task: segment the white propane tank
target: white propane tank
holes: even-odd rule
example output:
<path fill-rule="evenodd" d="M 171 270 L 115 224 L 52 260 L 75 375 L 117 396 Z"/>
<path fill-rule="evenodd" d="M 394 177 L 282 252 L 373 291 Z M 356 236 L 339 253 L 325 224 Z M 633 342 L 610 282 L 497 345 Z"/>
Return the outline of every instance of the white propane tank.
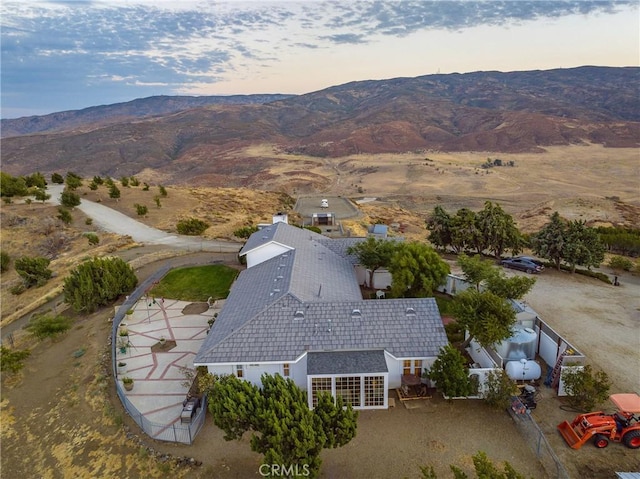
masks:
<path fill-rule="evenodd" d="M 539 364 L 532 360 L 521 360 L 519 361 L 510 361 L 506 363 L 505 370 L 509 378 L 513 380 L 522 380 L 526 381 L 539 379 L 541 376 L 541 368 Z"/>

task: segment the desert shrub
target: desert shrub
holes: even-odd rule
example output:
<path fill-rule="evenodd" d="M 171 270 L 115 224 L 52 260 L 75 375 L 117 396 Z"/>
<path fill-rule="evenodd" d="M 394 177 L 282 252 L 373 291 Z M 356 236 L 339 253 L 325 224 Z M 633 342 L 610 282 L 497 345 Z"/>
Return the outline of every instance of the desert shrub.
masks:
<path fill-rule="evenodd" d="M 5 251 L 0 251 L 0 271 L 3 272 L 7 271 L 10 265 L 10 263 L 11 259 L 9 254 Z"/>
<path fill-rule="evenodd" d="M 58 173 L 53 173 L 51 176 L 51 182 L 55 184 L 62 184 L 64 183 L 64 179 L 63 176 Z"/>
<path fill-rule="evenodd" d="M 89 188 L 90 190 L 95 191 L 98 189 L 98 184 L 93 181 L 91 183 L 90 181 Z"/>
<path fill-rule="evenodd" d="M 7 226 L 12 227 L 21 226 L 27 224 L 28 218 L 13 214 L 3 215 L 3 226 Z"/>
<path fill-rule="evenodd" d="M 73 172 L 67 172 L 65 179 L 65 183 L 66 185 L 69 190 L 74 190 L 82 186 L 82 178 L 78 175 Z"/>
<path fill-rule="evenodd" d="M 248 239 L 254 232 L 258 231 L 258 230 L 257 226 L 245 226 L 234 230 L 233 235 L 239 238 L 246 239 Z"/>
<path fill-rule="evenodd" d="M 99 237 L 94 233 L 86 233 L 85 237 L 86 236 L 87 237 L 89 245 L 95 245 L 99 244 Z"/>
<path fill-rule="evenodd" d="M 71 328 L 72 322 L 70 318 L 60 315 L 56 315 L 48 313 L 33 315 L 25 329 L 39 340 L 51 337 L 52 338 L 57 336 L 65 332 Z"/>
<path fill-rule="evenodd" d="M 144 182 L 146 183 L 143 183 L 143 187 L 142 190 L 145 191 L 149 191 L 150 187 L 148 183 Z"/>
<path fill-rule="evenodd" d="M 136 209 L 137 213 L 137 215 L 142 216 L 146 215 L 148 213 L 148 209 L 147 206 L 138 204 L 137 203 L 133 205 Z"/>
<path fill-rule="evenodd" d="M 562 375 L 565 391 L 567 392 L 569 405 L 581 411 L 592 411 L 599 404 L 603 402 L 607 399 L 611 383 L 606 373 L 602 371 L 594 372 L 589 364 L 581 368 L 575 368 L 565 369 Z"/>
<path fill-rule="evenodd" d="M 0 371 L 5 372 L 16 373 L 24 367 L 24 360 L 30 356 L 30 350 L 13 350 L 0 345 Z"/>
<path fill-rule="evenodd" d="M 306 226 L 303 228 L 314 232 L 320 234 L 322 234 L 322 230 L 319 227 L 315 226 Z"/>
<path fill-rule="evenodd" d="M 23 280 L 24 286 L 27 288 L 34 286 L 42 286 L 52 277 L 52 271 L 48 269 L 50 263 L 49 259 L 42 257 L 37 257 L 33 258 L 24 256 L 15 261 L 14 267 Z"/>
<path fill-rule="evenodd" d="M 59 214 L 58 213 L 57 218 L 61 220 L 63 223 L 68 224 L 72 223 L 73 219 L 73 218 L 69 210 L 65 208 L 59 206 L 58 210 Z"/>
<path fill-rule="evenodd" d="M 120 190 L 118 189 L 116 185 L 112 183 L 109 187 L 109 194 L 110 198 L 115 199 L 116 199 L 120 198 L 121 194 Z"/>
<path fill-rule="evenodd" d="M 86 218 L 85 221 L 85 225 L 89 226 L 93 224 L 93 219 L 91 218 Z"/>
<path fill-rule="evenodd" d="M 41 188 L 37 188 L 34 193 L 34 197 L 36 201 L 40 201 L 44 203 L 47 200 L 51 198 L 51 195 L 47 193 L 45 189 Z"/>
<path fill-rule="evenodd" d="M 195 218 L 187 218 L 189 219 L 180 220 L 176 226 L 178 233 L 186 235 L 190 235 L 195 236 L 202 234 L 210 225 L 206 222 L 202 220 Z"/>
<path fill-rule="evenodd" d="M 105 182 L 104 181 L 101 176 L 94 176 L 92 180 L 92 182 L 96 184 L 97 185 L 101 185 Z"/>
<path fill-rule="evenodd" d="M 622 256 L 613 256 L 609 261 L 608 266 L 615 271 L 621 271 L 619 270 L 627 271 L 631 271 L 634 265 L 631 260 Z"/>
<path fill-rule="evenodd" d="M 134 176 L 132 176 L 129 181 L 131 186 L 135 186 L 136 187 L 140 185 L 140 181 Z"/>
<path fill-rule="evenodd" d="M 167 197 L 168 195 L 166 188 L 162 185 L 159 185 L 159 192 L 161 197 Z"/>
<path fill-rule="evenodd" d="M 38 251 L 45 257 L 51 259 L 57 257 L 58 253 L 66 248 L 70 242 L 70 238 L 62 231 L 54 231 L 54 232 L 46 236 L 38 246 Z"/>
<path fill-rule="evenodd" d="M 61 204 L 66 207 L 71 208 L 77 206 L 81 203 L 80 196 L 76 193 L 75 193 L 70 189 L 65 188 L 61 195 L 60 200 Z"/>
<path fill-rule="evenodd" d="M 129 185 L 129 177 L 123 176 L 120 180 L 122 186 L 124 187 L 128 187 Z"/>

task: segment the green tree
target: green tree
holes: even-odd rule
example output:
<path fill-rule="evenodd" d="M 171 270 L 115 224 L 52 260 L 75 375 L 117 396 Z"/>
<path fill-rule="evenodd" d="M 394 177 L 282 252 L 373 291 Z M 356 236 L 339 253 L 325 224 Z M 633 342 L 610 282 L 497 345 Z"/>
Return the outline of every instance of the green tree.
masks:
<path fill-rule="evenodd" d="M 455 296 L 452 306 L 452 312 L 458 323 L 468 331 L 469 335 L 461 347 L 466 348 L 474 338 L 482 347 L 488 347 L 511 336 L 512 328 L 516 320 L 515 310 L 506 300 L 489 291 L 479 292 L 473 289 L 469 289 Z"/>
<path fill-rule="evenodd" d="M 504 369 L 490 371 L 487 376 L 486 385 L 486 390 L 484 394 L 485 401 L 492 407 L 503 410 L 509 406 L 512 396 L 518 394 L 518 388 L 515 382 L 509 377 Z"/>
<path fill-rule="evenodd" d="M 531 236 L 532 246 L 535 254 L 551 261 L 555 264 L 557 269 L 560 270 L 560 265 L 564 256 L 564 252 L 566 236 L 566 222 L 562 219 L 557 211 L 552 214 L 549 222 L 537 233 Z"/>
<path fill-rule="evenodd" d="M 446 282 L 446 278 L 450 271 L 449 267 L 431 247 L 423 243 L 417 242 L 399 243 L 388 268 L 392 276 L 392 292 L 397 297 L 427 297 L 432 296 L 435 289 Z"/>
<path fill-rule="evenodd" d="M 20 275 L 23 280 L 25 287 L 40 286 L 44 285 L 52 276 L 52 271 L 48 267 L 50 263 L 49 259 L 42 257 L 34 257 L 34 258 L 23 256 L 15 261 L 15 270 Z"/>
<path fill-rule="evenodd" d="M 72 191 L 82 186 L 82 178 L 78 175 L 72 172 L 67 172 L 65 179 L 65 183 L 68 189 Z"/>
<path fill-rule="evenodd" d="M 92 180 L 92 182 L 96 184 L 97 185 L 102 185 L 104 182 L 103 178 L 100 176 L 94 176 Z"/>
<path fill-rule="evenodd" d="M 473 393 L 473 388 L 468 373 L 468 368 L 465 360 L 461 353 L 456 348 L 451 345 L 447 345 L 442 348 L 433 364 L 425 374 L 429 379 L 435 382 L 438 389 L 447 397 L 467 397 Z"/>
<path fill-rule="evenodd" d="M 68 209 L 61 207 L 58 208 L 58 213 L 57 218 L 61 220 L 64 223 L 68 225 L 68 224 L 72 223 L 73 219 L 71 213 Z"/>
<path fill-rule="evenodd" d="M 445 250 L 453 244 L 452 221 L 451 216 L 439 205 L 435 207 L 433 212 L 427 221 L 427 228 L 430 232 L 429 236 L 429 240 L 437 249 Z"/>
<path fill-rule="evenodd" d="M 7 197 L 20 196 L 24 196 L 28 194 L 28 191 L 25 180 L 22 176 L 14 177 L 9 174 L 4 172 L 0 172 L 0 196 Z"/>
<path fill-rule="evenodd" d="M 480 285 L 490 277 L 496 275 L 496 271 L 491 261 L 483 260 L 480 255 L 477 255 L 470 257 L 463 253 L 458 255 L 457 261 L 463 272 L 464 279 L 475 286 L 478 291 L 480 290 Z"/>
<path fill-rule="evenodd" d="M 455 252 L 461 252 L 474 248 L 479 255 L 486 247 L 486 241 L 482 237 L 477 226 L 477 217 L 475 212 L 466 208 L 461 208 L 456 213 L 451 222 L 452 242 L 452 246 Z"/>
<path fill-rule="evenodd" d="M 345 412 L 340 402 L 340 412 L 336 404 L 331 410 L 331 401 L 323 400 L 320 415 L 308 407 L 305 393 L 296 386 L 294 382 L 279 375 L 271 376 L 264 374 L 261 379 L 263 388 L 258 388 L 233 376 L 223 376 L 213 383 L 209 407 L 214 419 L 214 423 L 224 431 L 226 440 L 239 439 L 247 431 L 253 432 L 250 442 L 253 451 L 263 454 L 263 464 L 307 465 L 309 469 L 309 477 L 317 477 L 321 462 L 319 455 L 324 447 L 337 447 L 347 443 L 355 434 L 356 413 L 347 405 Z"/>
<path fill-rule="evenodd" d="M 30 356 L 30 350 L 14 350 L 7 348 L 4 346 L 0 346 L 0 370 L 3 372 L 16 373 L 24 367 L 24 360 Z"/>
<path fill-rule="evenodd" d="M 117 186 L 113 183 L 109 186 L 109 194 L 110 198 L 115 199 L 119 199 L 121 195 L 121 193 Z"/>
<path fill-rule="evenodd" d="M 569 223 L 567 228 L 566 235 L 565 247 L 563 251 L 563 259 L 570 265 L 572 273 L 575 272 L 576 265 L 584 266 L 588 268 L 597 267 L 604 261 L 605 245 L 601 242 L 598 234 L 593 228 L 587 227 L 585 221 L 575 220 Z"/>
<path fill-rule="evenodd" d="M 206 222 L 202 220 L 195 218 L 189 218 L 178 221 L 176 228 L 179 234 L 195 236 L 202 234 L 210 225 Z"/>
<path fill-rule="evenodd" d="M 47 193 L 45 189 L 41 188 L 37 188 L 34 193 L 34 198 L 35 196 L 36 201 L 40 201 L 43 203 L 52 197 L 51 196 L 51 195 Z"/>
<path fill-rule="evenodd" d="M 516 471 L 510 463 L 505 460 L 502 471 L 490 460 L 484 452 L 478 451 L 472 458 L 477 479 L 527 479 L 524 475 Z M 422 479 L 438 479 L 433 466 L 419 466 L 422 474 Z M 468 479 L 468 477 L 461 469 L 454 465 L 449 465 L 455 479 Z"/>
<path fill-rule="evenodd" d="M 72 321 L 70 318 L 60 315 L 54 315 L 46 313 L 34 315 L 30 320 L 29 323 L 25 328 L 27 331 L 40 340 L 50 337 L 53 338 L 62 334 L 70 329 L 72 325 Z"/>
<path fill-rule="evenodd" d="M 500 205 L 487 201 L 484 206 L 484 209 L 476 215 L 477 228 L 483 241 L 477 245 L 490 250 L 496 258 L 500 258 L 505 251 L 511 250 L 513 254 L 518 254 L 521 249 L 522 240 L 521 235 L 515 224 L 513 218 L 502 209 Z"/>
<path fill-rule="evenodd" d="M 51 182 L 55 184 L 63 184 L 64 182 L 64 177 L 58 173 L 53 173 L 51 176 Z"/>
<path fill-rule="evenodd" d="M 350 404 L 345 405 L 342 397 L 338 396 L 334 402 L 333 397 L 328 393 L 321 393 L 318 397 L 318 403 L 314 409 L 314 413 L 320 418 L 322 425 L 322 429 L 326 435 L 327 439 L 324 448 L 335 448 L 344 446 L 348 443 L 356 436 L 358 411 L 357 413 Z"/>
<path fill-rule="evenodd" d="M 562 378 L 565 390 L 568 395 L 568 401 L 569 405 L 581 411 L 588 412 L 593 410 L 599 404 L 605 401 L 608 397 L 611 384 L 607 374 L 602 371 L 594 372 L 590 365 L 587 365 L 582 368 L 566 368 L 562 374 Z"/>
<path fill-rule="evenodd" d="M 120 182 L 123 187 L 128 187 L 129 185 L 129 177 L 125 176 L 123 176 L 122 178 L 121 176 Z"/>
<path fill-rule="evenodd" d="M 4 251 L 0 251 L 0 271 L 3 272 L 7 271 L 10 265 L 11 260 L 10 256 L 7 252 L 3 250 Z"/>
<path fill-rule="evenodd" d="M 25 178 L 26 185 L 29 189 L 33 187 L 42 189 L 46 188 L 47 184 L 45 177 L 39 171 L 33 174 L 26 177 Z"/>
<path fill-rule="evenodd" d="M 347 254 L 355 255 L 362 266 L 369 270 L 369 280 L 368 284 L 370 288 L 375 288 L 374 279 L 375 273 L 378 269 L 390 266 L 392 258 L 398 247 L 398 243 L 392 240 L 381 239 L 372 237 L 369 237 L 365 240 L 357 243 L 347 248 Z"/>
<path fill-rule="evenodd" d="M 60 199 L 61 204 L 66 207 L 72 208 L 81 204 L 80 196 L 78 194 L 67 188 L 65 188 L 62 193 Z"/>
<path fill-rule="evenodd" d="M 123 294 L 129 293 L 138 283 L 133 268 L 121 259 L 116 257 L 104 258 L 96 257 L 77 266 L 64 281 L 63 291 L 66 303 L 70 304 L 76 312 L 94 312 L 98 307 L 107 305 Z"/>
<path fill-rule="evenodd" d="M 487 290 L 502 298 L 518 300 L 524 297 L 531 289 L 535 285 L 536 279 L 531 277 L 519 276 L 507 277 L 503 274 L 496 272 L 497 273 L 488 277 L 486 282 Z"/>

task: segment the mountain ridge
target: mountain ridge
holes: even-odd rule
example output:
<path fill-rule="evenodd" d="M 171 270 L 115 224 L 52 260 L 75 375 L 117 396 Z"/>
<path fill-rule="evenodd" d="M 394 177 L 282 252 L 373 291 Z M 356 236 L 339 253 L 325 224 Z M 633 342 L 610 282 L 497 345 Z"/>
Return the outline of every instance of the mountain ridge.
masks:
<path fill-rule="evenodd" d="M 57 130 L 3 138 L 2 158 L 3 168 L 15 175 L 37 170 L 47 173 L 59 170 L 72 170 L 85 175 L 133 175 L 150 169 L 170 182 L 187 182 L 197 176 L 206 175 L 222 183 L 253 175 L 270 162 L 276 154 L 258 158 L 248 156 L 242 151 L 251 145 L 267 144 L 282 152 L 313 157 L 339 157 L 363 153 L 397 153 L 427 151 L 485 151 L 503 153 L 542 152 L 546 146 L 599 144 L 609 147 L 640 147 L 640 96 L 638 92 L 640 67 L 584 67 L 569 69 L 539 70 L 524 72 L 478 72 L 350 82 L 307 94 L 280 97 L 256 96 L 250 104 L 211 104 L 143 117 L 110 120 L 106 112 L 102 124 L 88 123 L 68 129 L 53 125 Z M 133 106 L 139 113 L 152 111 L 151 100 L 142 99 Z"/>

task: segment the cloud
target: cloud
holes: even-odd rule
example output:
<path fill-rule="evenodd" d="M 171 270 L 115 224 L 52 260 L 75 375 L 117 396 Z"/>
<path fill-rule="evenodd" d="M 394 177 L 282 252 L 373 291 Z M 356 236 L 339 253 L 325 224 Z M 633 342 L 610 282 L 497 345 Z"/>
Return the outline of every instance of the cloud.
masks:
<path fill-rule="evenodd" d="M 67 1 L 63 0 L 22 2 L 8 0 L 0 5 L 2 52 L 2 107 L 24 108 L 15 101 L 28 101 L 30 93 L 34 104 L 44 104 L 53 100 L 38 98 L 32 93 L 37 84 L 60 96 L 65 90 L 72 109 L 77 107 L 79 99 L 89 98 L 91 94 L 103 96 L 107 85 L 120 86 L 119 96 L 134 98 L 142 94 L 168 94 L 231 79 L 234 74 L 244 78 L 266 76 L 269 69 L 277 69 L 286 59 L 314 52 L 318 54 L 340 48 L 376 46 L 386 38 L 405 38 L 423 31 L 461 31 L 480 26 L 508 25 L 517 22 L 532 22 L 542 18 L 561 18 L 571 15 L 608 14 L 636 3 L 632 0 L 611 2 L 595 1 L 417 1 L 411 0 L 262 2 L 182 0 L 145 1 L 123 0 Z"/>

